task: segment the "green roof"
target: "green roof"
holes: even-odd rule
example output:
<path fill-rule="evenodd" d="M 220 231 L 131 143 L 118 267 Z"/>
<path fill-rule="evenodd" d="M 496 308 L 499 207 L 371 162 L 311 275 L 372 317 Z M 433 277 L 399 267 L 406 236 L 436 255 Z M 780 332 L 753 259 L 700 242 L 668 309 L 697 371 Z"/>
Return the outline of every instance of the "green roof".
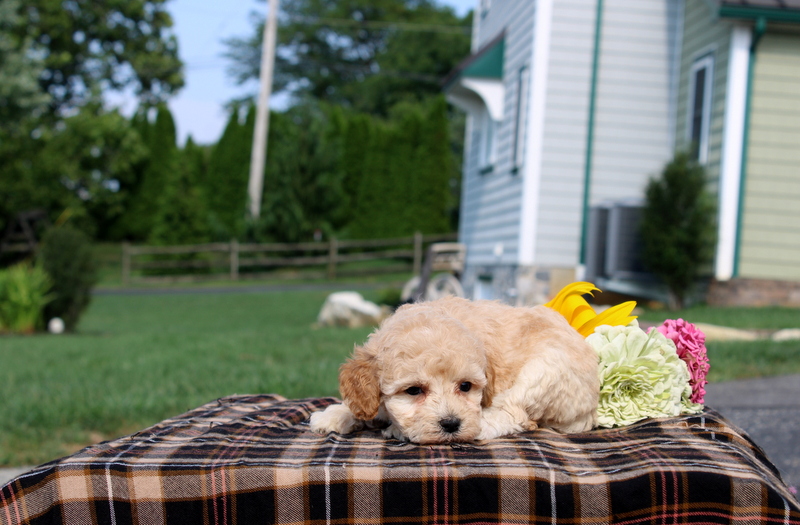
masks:
<path fill-rule="evenodd" d="M 496 37 L 485 45 L 474 54 L 463 60 L 442 82 L 445 88 L 460 77 L 480 78 L 499 79 L 503 79 L 505 40 L 505 34 L 501 33 Z"/>
<path fill-rule="evenodd" d="M 461 74 L 465 77 L 494 78 L 500 79 L 503 77 L 504 55 L 504 39 L 501 39 L 492 45 L 476 55 L 476 58 L 462 70 Z"/>

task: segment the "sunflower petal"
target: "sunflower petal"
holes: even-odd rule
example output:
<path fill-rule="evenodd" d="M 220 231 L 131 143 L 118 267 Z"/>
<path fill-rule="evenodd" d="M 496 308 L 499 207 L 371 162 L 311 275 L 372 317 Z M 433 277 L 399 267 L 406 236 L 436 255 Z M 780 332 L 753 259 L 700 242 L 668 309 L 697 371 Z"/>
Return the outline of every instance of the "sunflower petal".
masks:
<path fill-rule="evenodd" d="M 579 297 L 586 294 L 590 294 L 594 291 L 599 291 L 594 284 L 587 282 L 573 282 L 560 290 L 552 300 L 544 305 L 562 312 L 562 303 L 569 297 Z"/>
<path fill-rule="evenodd" d="M 580 334 L 587 337 L 593 333 L 596 327 L 604 325 L 617 326 L 624 326 L 628 324 L 638 317 L 629 315 L 636 306 L 636 301 L 629 301 L 607 309 L 588 322 L 577 328 Z"/>
<path fill-rule="evenodd" d="M 589 305 L 585 304 L 573 310 L 571 318 L 568 319 L 570 325 L 577 328 L 588 322 L 596 316 L 594 309 Z"/>

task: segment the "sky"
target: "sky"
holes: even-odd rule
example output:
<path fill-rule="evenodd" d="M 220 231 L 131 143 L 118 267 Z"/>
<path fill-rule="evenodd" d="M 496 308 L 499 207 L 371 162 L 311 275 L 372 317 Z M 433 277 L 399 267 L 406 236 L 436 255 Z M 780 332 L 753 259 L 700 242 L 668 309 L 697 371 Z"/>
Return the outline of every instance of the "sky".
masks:
<path fill-rule="evenodd" d="M 183 144 L 190 133 L 196 143 L 207 144 L 216 142 L 221 134 L 227 119 L 223 104 L 235 97 L 256 92 L 258 88 L 255 82 L 249 86 L 237 86 L 226 74 L 227 60 L 221 56 L 225 49 L 222 43 L 224 39 L 234 36 L 248 37 L 254 29 L 249 17 L 252 11 L 267 12 L 267 2 L 252 0 L 171 0 L 167 5 L 174 19 L 174 29 L 178 39 L 180 56 L 185 65 L 185 87 L 168 103 L 176 122 L 179 143 Z M 460 16 L 465 14 L 477 4 L 478 0 L 439 0 L 440 4 L 452 6 Z M 111 97 L 112 104 L 118 105 L 125 114 L 131 114 L 136 108 L 130 95 Z M 272 106 L 281 105 L 280 97 L 273 101 Z"/>

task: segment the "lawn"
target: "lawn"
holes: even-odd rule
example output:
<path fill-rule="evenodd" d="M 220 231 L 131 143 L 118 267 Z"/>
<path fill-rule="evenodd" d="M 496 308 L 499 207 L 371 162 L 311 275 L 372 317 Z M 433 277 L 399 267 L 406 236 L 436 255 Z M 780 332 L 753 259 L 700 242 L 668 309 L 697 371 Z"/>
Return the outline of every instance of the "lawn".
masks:
<path fill-rule="evenodd" d="M 727 342 L 711 341 L 706 344 L 711 365 L 709 381 L 718 382 L 746 378 L 800 373 L 800 341 L 775 342 L 766 339 L 753 342 Z M 785 328 L 800 328 L 800 309 L 779 307 L 747 308 L 718 308 L 699 305 L 681 311 L 649 310 L 640 315 L 640 320 L 659 323 L 668 318 L 674 319 L 681 318 L 697 323 L 704 323 L 760 331 L 767 333 Z"/>
<path fill-rule="evenodd" d="M 76 335 L 5 336 L 0 339 L 0 465 L 36 464 L 67 454 L 87 444 L 129 433 L 217 398 L 233 394 L 276 393 L 289 397 L 337 395 L 337 369 L 356 343 L 364 340 L 371 329 L 312 329 L 327 292 L 301 292 L 295 293 L 96 296 Z"/>
<path fill-rule="evenodd" d="M 328 292 L 296 292 L 288 293 L 264 293 L 96 296 L 75 335 L 0 336 L 0 465 L 38 464 L 75 451 L 88 444 L 130 433 L 220 397 L 234 394 L 277 393 L 291 398 L 337 395 L 337 369 L 356 343 L 363 342 L 371 329 L 313 329 L 316 316 Z M 800 372 L 800 342 L 780 343 L 709 343 L 712 381 Z M 670 316 L 745 328 L 770 329 L 800 326 L 800 311 L 788 309 L 748 310 L 693 309 L 683 312 L 646 311 L 641 319 L 658 322 Z"/>

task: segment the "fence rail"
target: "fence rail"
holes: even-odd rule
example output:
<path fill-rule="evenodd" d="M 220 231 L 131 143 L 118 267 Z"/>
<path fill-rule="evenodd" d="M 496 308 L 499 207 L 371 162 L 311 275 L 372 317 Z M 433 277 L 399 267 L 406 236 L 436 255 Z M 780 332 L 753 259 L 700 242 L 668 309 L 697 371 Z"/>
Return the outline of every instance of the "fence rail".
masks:
<path fill-rule="evenodd" d="M 367 240 L 340 240 L 333 238 L 325 242 L 281 243 L 259 244 L 243 243 L 233 240 L 227 243 L 209 243 L 193 245 L 163 246 L 136 246 L 124 242 L 122 249 L 122 281 L 124 286 L 136 281 L 155 281 L 172 280 L 191 281 L 215 278 L 241 279 L 243 270 L 249 275 L 258 275 L 259 270 L 274 270 L 278 268 L 306 269 L 316 267 L 329 279 L 348 274 L 366 275 L 389 271 L 413 271 L 414 275 L 420 273 L 426 246 L 435 242 L 446 242 L 456 240 L 456 233 L 425 235 L 417 233 L 412 236 L 399 238 Z M 362 267 L 357 270 L 344 271 L 341 267 L 349 264 L 383 260 L 398 263 L 392 266 L 376 267 Z M 196 270 L 206 270 L 206 274 L 198 274 Z"/>

